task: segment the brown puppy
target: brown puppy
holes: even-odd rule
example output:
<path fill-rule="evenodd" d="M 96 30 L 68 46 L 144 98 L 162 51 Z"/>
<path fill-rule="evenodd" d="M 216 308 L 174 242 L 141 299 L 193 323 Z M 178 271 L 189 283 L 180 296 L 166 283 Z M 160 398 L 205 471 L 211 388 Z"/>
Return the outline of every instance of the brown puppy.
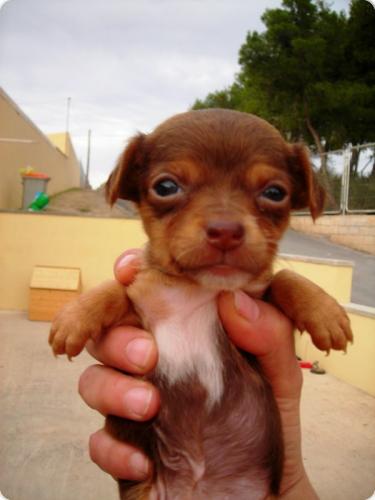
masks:
<path fill-rule="evenodd" d="M 217 315 L 216 298 L 219 291 L 241 289 L 254 297 L 265 297 L 279 307 L 302 330 L 307 329 L 319 349 L 344 349 L 352 336 L 347 316 L 342 308 L 319 287 L 290 271 L 282 271 L 273 277 L 272 266 L 279 240 L 287 227 L 291 209 L 309 208 L 314 219 L 323 209 L 324 193 L 315 180 L 304 146 L 287 144 L 275 128 L 259 118 L 248 114 L 224 110 L 205 110 L 181 114 L 169 119 L 149 135 L 138 135 L 129 143 L 107 185 L 108 200 L 113 204 L 119 197 L 134 201 L 138 206 L 149 241 L 145 254 L 144 268 L 128 289 L 114 282 L 106 283 L 82 296 L 63 311 L 54 322 L 49 340 L 56 354 L 78 355 L 89 337 L 95 338 L 111 325 L 138 321 L 155 335 L 159 351 L 159 361 L 154 373 L 148 377 L 160 390 L 162 403 L 159 415 L 152 422 L 136 423 L 113 417 L 107 418 L 107 426 L 113 434 L 142 448 L 155 464 L 153 477 L 145 483 L 120 482 L 121 499 L 262 499 L 271 494 L 277 494 L 282 474 L 283 450 L 279 416 L 271 390 L 254 358 L 237 350 L 225 336 Z M 124 315 L 124 303 L 130 299 L 136 314 Z"/>

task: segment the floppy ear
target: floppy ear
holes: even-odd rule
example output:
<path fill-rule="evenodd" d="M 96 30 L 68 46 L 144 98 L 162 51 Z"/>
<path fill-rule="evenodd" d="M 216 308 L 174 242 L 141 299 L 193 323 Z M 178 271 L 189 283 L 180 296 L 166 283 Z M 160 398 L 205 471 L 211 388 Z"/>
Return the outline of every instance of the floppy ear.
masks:
<path fill-rule="evenodd" d="M 137 203 L 140 199 L 140 182 L 141 174 L 145 165 L 144 142 L 145 134 L 139 134 L 133 137 L 118 160 L 116 167 L 110 175 L 105 186 L 106 199 L 112 206 L 118 198 L 133 201 Z"/>
<path fill-rule="evenodd" d="M 294 182 L 292 198 L 292 209 L 298 209 L 309 208 L 313 221 L 322 213 L 326 197 L 325 191 L 318 181 L 313 171 L 311 163 L 309 158 L 308 151 L 304 145 L 300 144 L 290 144 L 291 151 L 290 166 Z"/>

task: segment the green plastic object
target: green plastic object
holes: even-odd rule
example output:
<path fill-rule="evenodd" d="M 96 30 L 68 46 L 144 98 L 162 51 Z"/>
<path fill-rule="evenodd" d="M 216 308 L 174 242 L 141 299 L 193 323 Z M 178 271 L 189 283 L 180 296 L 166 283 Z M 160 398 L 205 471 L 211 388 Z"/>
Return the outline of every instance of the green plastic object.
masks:
<path fill-rule="evenodd" d="M 49 198 L 47 194 L 42 192 L 37 192 L 34 199 L 30 205 L 29 205 L 28 209 L 32 211 L 39 211 L 43 209 L 49 202 Z"/>

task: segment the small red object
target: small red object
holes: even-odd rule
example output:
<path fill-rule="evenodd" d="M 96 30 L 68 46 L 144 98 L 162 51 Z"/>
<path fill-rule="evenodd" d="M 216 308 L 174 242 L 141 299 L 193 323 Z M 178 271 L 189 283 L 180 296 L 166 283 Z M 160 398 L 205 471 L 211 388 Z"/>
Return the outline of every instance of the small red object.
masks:
<path fill-rule="evenodd" d="M 299 361 L 299 364 L 301 368 L 311 369 L 313 365 L 312 366 L 312 362 L 308 361 Z"/>
<path fill-rule="evenodd" d="M 38 172 L 30 172 L 32 173 L 23 174 L 22 177 L 28 177 L 44 179 L 48 178 L 49 176 L 46 174 Z"/>

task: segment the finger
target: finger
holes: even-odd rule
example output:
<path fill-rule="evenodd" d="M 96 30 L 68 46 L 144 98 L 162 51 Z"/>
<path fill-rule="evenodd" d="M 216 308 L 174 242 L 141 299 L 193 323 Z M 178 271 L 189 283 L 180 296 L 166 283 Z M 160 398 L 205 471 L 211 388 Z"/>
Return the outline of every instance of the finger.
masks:
<path fill-rule="evenodd" d="M 138 374 L 145 374 L 151 371 L 155 367 L 158 357 L 156 344 L 154 338 L 146 331 L 130 326 L 120 326 L 111 329 L 103 335 L 96 341 L 90 340 L 87 344 L 87 349 L 91 355 L 104 364 L 129 373 Z"/>
<path fill-rule="evenodd" d="M 139 269 L 141 263 L 141 259 L 143 252 L 141 249 L 129 249 L 124 252 L 116 261 L 114 267 L 114 274 L 116 279 L 122 284 L 127 285 L 131 283 L 135 277 L 136 273 Z"/>
<path fill-rule="evenodd" d="M 133 447 L 115 439 L 103 429 L 97 432 L 90 437 L 89 446 L 90 456 L 93 462 L 97 464 L 100 468 L 114 477 L 119 479 L 136 480 L 138 481 L 143 480 L 149 476 L 153 467 L 150 462 L 143 454 Z"/>
<path fill-rule="evenodd" d="M 222 293 L 219 297 L 219 314 L 224 327 L 232 341 L 240 348 L 255 355 L 260 363 L 265 374 L 271 384 L 276 395 L 284 397 L 294 395 L 300 391 L 301 385 L 301 373 L 295 356 L 294 341 L 292 333 L 293 329 L 291 322 L 275 307 L 262 301 L 252 299 L 242 291 L 233 293 Z"/>
<path fill-rule="evenodd" d="M 99 365 L 95 365 L 86 369 L 81 376 L 79 380 L 79 393 L 87 405 L 105 415 L 111 414 L 116 416 L 138 421 L 142 421 L 150 419 L 157 413 L 160 403 L 159 394 L 156 388 L 149 383 L 141 380 L 135 379 L 113 369 Z"/>

